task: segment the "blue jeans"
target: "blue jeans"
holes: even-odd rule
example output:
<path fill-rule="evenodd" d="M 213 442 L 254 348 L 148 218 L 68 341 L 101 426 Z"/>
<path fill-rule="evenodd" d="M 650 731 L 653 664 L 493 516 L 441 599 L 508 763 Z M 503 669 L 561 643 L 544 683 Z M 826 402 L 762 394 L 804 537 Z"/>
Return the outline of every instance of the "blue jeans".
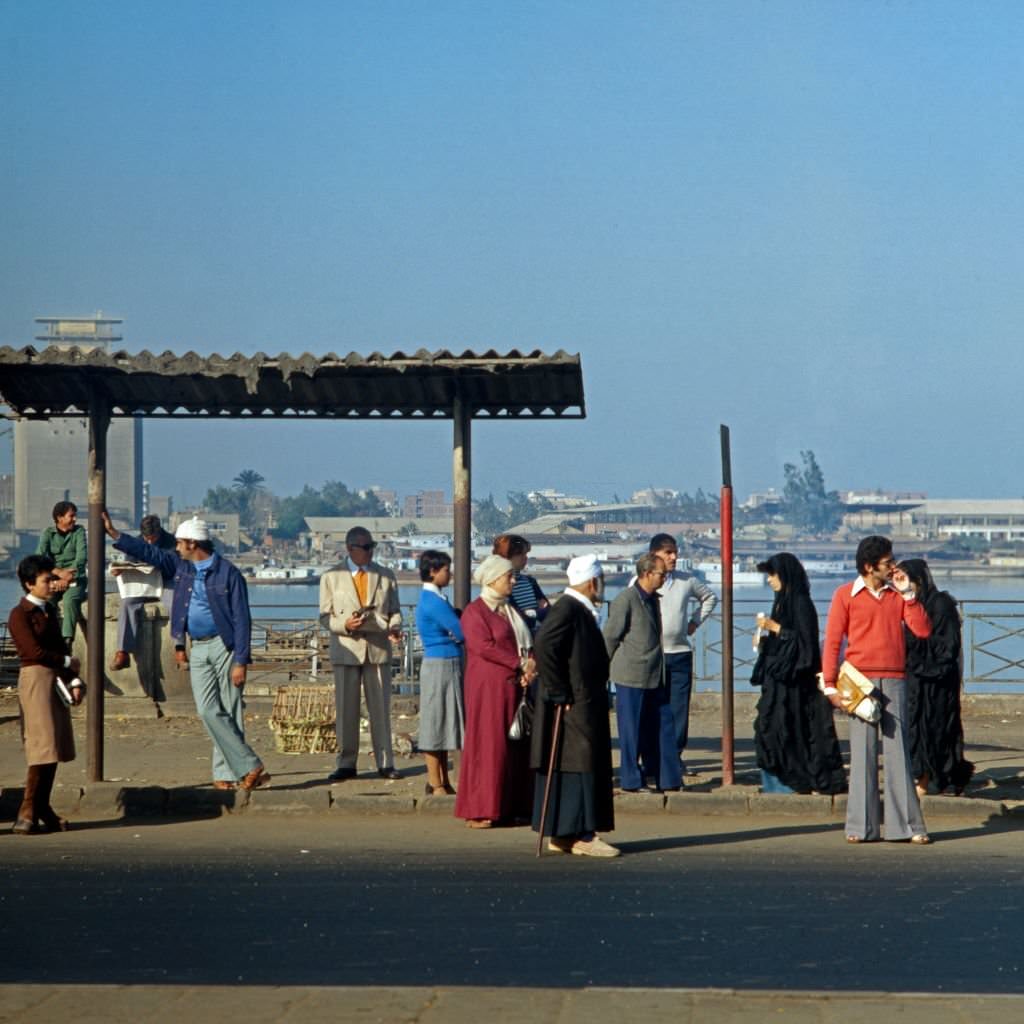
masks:
<path fill-rule="evenodd" d="M 642 787 L 644 774 L 656 776 L 659 790 L 675 789 L 681 786 L 680 768 L 674 744 L 674 720 L 664 686 L 648 690 L 616 684 L 615 695 L 616 713 L 620 750 L 620 784 L 623 789 L 638 789 Z"/>
<path fill-rule="evenodd" d="M 218 636 L 209 640 L 192 643 L 189 660 L 191 686 L 197 711 L 213 742 L 212 772 L 214 781 L 237 782 L 261 763 L 259 758 L 244 739 L 244 708 L 241 688 L 234 686 L 230 679 L 232 656 Z"/>
<path fill-rule="evenodd" d="M 681 761 L 688 739 L 689 712 L 692 687 L 692 652 L 665 654 L 665 675 L 674 723 L 674 738 L 676 750 Z"/>

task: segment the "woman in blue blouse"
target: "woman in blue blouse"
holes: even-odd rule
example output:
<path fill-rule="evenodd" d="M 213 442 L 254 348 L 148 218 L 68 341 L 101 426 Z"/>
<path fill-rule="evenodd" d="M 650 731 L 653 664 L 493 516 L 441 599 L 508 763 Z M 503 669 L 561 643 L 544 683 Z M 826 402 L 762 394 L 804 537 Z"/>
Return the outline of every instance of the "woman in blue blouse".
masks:
<path fill-rule="evenodd" d="M 420 556 L 420 574 L 423 586 L 415 614 L 416 625 L 424 647 L 420 673 L 419 747 L 425 758 L 428 780 L 426 786 L 426 795 L 454 794 L 448 774 L 448 751 L 462 749 L 464 729 L 462 672 L 463 635 L 457 613 L 452 609 L 443 593 L 451 577 L 451 558 L 443 552 L 428 550 Z"/>

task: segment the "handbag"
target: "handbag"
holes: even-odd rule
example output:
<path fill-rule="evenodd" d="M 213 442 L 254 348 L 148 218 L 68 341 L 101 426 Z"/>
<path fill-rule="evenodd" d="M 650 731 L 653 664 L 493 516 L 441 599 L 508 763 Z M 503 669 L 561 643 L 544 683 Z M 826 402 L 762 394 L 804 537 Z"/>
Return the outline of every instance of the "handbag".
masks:
<path fill-rule="evenodd" d="M 522 696 L 508 730 L 508 738 L 513 741 L 522 741 L 528 739 L 531 735 L 534 711 L 534 703 L 528 687 L 524 688 Z"/>

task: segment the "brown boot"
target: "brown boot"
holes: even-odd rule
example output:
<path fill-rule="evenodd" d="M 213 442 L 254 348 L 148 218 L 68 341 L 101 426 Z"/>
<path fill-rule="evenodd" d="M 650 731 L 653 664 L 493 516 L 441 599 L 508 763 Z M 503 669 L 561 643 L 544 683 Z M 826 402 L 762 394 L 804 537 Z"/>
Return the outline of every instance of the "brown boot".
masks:
<path fill-rule="evenodd" d="M 35 799 L 35 820 L 39 825 L 40 831 L 47 832 L 67 831 L 68 827 L 67 821 L 59 817 L 49 804 L 57 768 L 57 762 L 39 766 L 39 784 L 36 790 Z"/>
<path fill-rule="evenodd" d="M 33 765 L 28 767 L 22 803 L 17 814 L 17 819 L 12 829 L 13 833 L 23 835 L 36 834 L 39 830 L 35 823 L 35 800 L 40 778 L 40 766 Z"/>

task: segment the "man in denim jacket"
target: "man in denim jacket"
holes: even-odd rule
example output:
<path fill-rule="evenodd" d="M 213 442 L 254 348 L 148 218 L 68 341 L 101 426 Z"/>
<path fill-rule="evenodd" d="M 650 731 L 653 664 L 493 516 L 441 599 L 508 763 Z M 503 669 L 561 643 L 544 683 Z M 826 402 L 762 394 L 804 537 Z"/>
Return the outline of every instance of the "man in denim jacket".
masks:
<path fill-rule="evenodd" d="M 191 684 L 197 710 L 213 742 L 213 786 L 226 791 L 237 785 L 248 791 L 270 781 L 260 759 L 245 740 L 242 693 L 250 660 L 250 637 L 251 623 L 246 582 L 237 568 L 214 551 L 206 522 L 195 517 L 180 524 L 175 532 L 175 551 L 169 551 L 116 531 L 105 509 L 102 522 L 116 549 L 159 569 L 165 581 L 174 585 L 170 630 L 176 646 L 176 658 L 180 666 L 190 665 Z M 185 638 L 189 636 L 191 660 L 186 653 Z"/>

